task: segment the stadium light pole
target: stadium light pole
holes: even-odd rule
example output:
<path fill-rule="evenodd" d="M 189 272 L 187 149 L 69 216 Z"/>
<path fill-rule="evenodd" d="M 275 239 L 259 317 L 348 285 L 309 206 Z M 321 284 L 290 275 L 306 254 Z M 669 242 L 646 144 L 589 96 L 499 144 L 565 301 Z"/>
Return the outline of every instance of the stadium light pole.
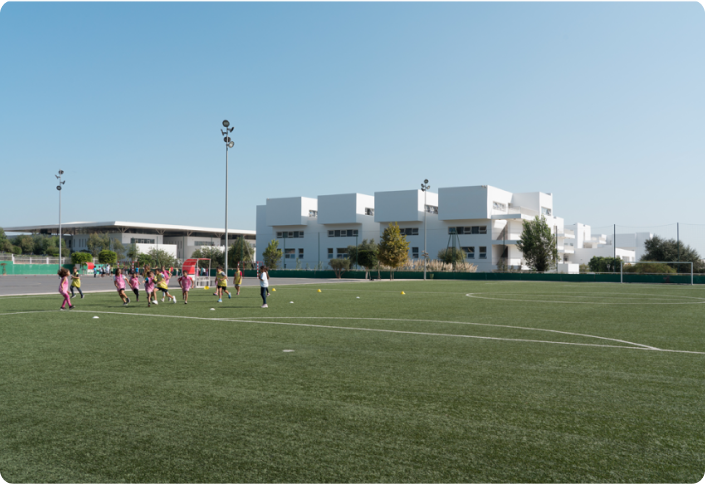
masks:
<path fill-rule="evenodd" d="M 424 250 L 423 254 L 424 260 L 424 280 L 426 280 L 427 266 L 427 261 L 428 257 L 426 243 L 426 221 L 427 207 L 426 192 L 430 187 L 428 179 L 425 179 L 421 185 L 421 189 L 424 193 Z"/>
<path fill-rule="evenodd" d="M 62 236 L 61 231 L 62 233 L 61 214 L 61 195 L 62 187 L 65 183 L 65 181 L 62 181 L 62 176 L 65 172 L 63 170 L 59 170 L 57 175 L 54 176 L 60 181 L 56 188 L 59 192 L 59 238 L 58 242 L 59 250 L 59 268 L 61 268 L 62 247 Z"/>
<path fill-rule="evenodd" d="M 229 120 L 224 120 L 222 124 L 225 130 L 220 129 L 223 136 L 224 134 L 224 140 L 226 148 L 225 171 L 225 241 L 224 254 L 225 276 L 228 277 L 228 150 L 234 146 L 234 143 L 228 135 L 233 131 L 234 127 L 229 127 L 230 125 Z"/>

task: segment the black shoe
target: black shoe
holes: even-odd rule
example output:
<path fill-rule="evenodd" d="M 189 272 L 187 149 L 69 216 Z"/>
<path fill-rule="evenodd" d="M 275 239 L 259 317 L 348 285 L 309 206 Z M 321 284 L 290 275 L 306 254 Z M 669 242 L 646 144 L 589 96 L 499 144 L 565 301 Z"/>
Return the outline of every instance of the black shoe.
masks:
<path fill-rule="evenodd" d="M 73 305 L 69 306 L 69 310 L 73 310 L 75 307 L 76 306 Z"/>
<path fill-rule="evenodd" d="M 131 303 L 130 302 L 130 298 L 129 297 L 125 298 L 127 299 L 127 304 Z"/>

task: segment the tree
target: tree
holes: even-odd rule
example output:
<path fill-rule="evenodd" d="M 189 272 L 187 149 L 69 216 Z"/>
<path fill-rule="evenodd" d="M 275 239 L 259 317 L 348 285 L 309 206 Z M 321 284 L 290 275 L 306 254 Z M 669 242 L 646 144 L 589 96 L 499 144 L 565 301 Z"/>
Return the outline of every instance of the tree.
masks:
<path fill-rule="evenodd" d="M 272 269 L 276 269 L 279 261 L 281 259 L 282 255 L 281 251 L 278 247 L 278 241 L 273 239 L 272 239 L 263 253 L 265 264 L 268 268 Z"/>
<path fill-rule="evenodd" d="M 85 265 L 89 262 L 93 262 L 93 257 L 90 253 L 84 252 L 73 252 L 71 255 L 71 259 L 73 264 L 80 264 L 81 266 Z"/>
<path fill-rule="evenodd" d="M 110 242 L 108 234 L 100 233 L 91 233 L 88 240 L 87 245 L 88 250 L 95 256 L 98 256 L 100 252 L 110 248 Z"/>
<path fill-rule="evenodd" d="M 177 259 L 166 251 L 159 249 L 153 248 L 147 253 L 153 262 L 153 267 L 163 267 L 167 268 L 176 266 L 178 263 Z"/>
<path fill-rule="evenodd" d="M 545 272 L 555 265 L 557 260 L 558 254 L 556 245 L 556 241 L 544 217 L 539 217 L 537 215 L 533 221 L 524 220 L 522 235 L 517 243 L 517 247 L 523 254 L 524 259 L 527 265 L 532 269 L 539 272 Z"/>
<path fill-rule="evenodd" d="M 1 226 L 0 228 L 0 246 L 1 248 L 6 240 L 7 242 L 7 238 L 3 228 Z"/>
<path fill-rule="evenodd" d="M 16 237 L 13 244 L 21 248 L 21 253 L 28 254 L 34 254 L 34 241 L 32 237 L 28 235 L 23 234 Z"/>
<path fill-rule="evenodd" d="M 127 257 L 131 260 L 138 260 L 138 255 L 139 257 L 140 253 L 139 249 L 135 243 L 131 243 L 126 253 L 127 253 Z"/>
<path fill-rule="evenodd" d="M 104 264 L 109 264 L 114 265 L 117 261 L 117 255 L 115 252 L 108 250 L 102 250 L 98 256 L 99 263 Z"/>
<path fill-rule="evenodd" d="M 140 267 L 145 267 L 147 266 L 154 267 L 155 262 L 149 254 L 141 253 L 139 253 L 136 259 L 137 261 L 137 266 Z"/>
<path fill-rule="evenodd" d="M 124 259 L 126 254 L 126 250 L 124 246 L 120 240 L 116 239 L 111 239 L 108 243 L 108 247 L 110 248 L 112 244 L 112 249 L 117 255 L 119 260 L 123 260 Z"/>
<path fill-rule="evenodd" d="M 0 242 L 0 252 L 13 252 L 14 247 L 10 241 L 8 240 L 10 239 L 5 239 L 4 241 Z"/>
<path fill-rule="evenodd" d="M 589 270 L 592 272 L 619 272 L 622 262 L 622 258 L 605 257 L 601 257 L 595 256 L 591 258 L 588 264 Z"/>
<path fill-rule="evenodd" d="M 351 263 L 350 259 L 330 259 L 329 264 L 334 271 L 337 278 L 339 279 L 342 277 L 342 273 L 350 268 Z"/>
<path fill-rule="evenodd" d="M 450 247 L 445 249 L 440 250 L 437 255 L 438 259 L 447 264 L 453 264 L 465 261 L 465 251 L 461 249 L 454 247 Z"/>
<path fill-rule="evenodd" d="M 224 266 L 224 254 L 221 248 L 213 246 L 206 246 L 195 250 L 192 255 L 193 258 L 205 258 L 211 260 L 211 266 L 214 268 L 220 266 Z M 199 261 L 199 267 L 207 267 L 208 263 L 205 261 Z"/>
<path fill-rule="evenodd" d="M 623 270 L 626 273 L 651 274 L 674 274 L 678 271 L 666 264 L 649 262 L 638 262 L 624 265 Z"/>
<path fill-rule="evenodd" d="M 231 267 L 235 267 L 242 262 L 252 262 L 254 258 L 254 251 L 250 243 L 244 239 L 245 238 L 240 235 L 230 247 L 228 251 L 228 265 Z"/>
<path fill-rule="evenodd" d="M 369 277 L 369 271 L 378 265 L 377 254 L 378 246 L 373 239 L 366 240 L 364 239 L 358 246 L 347 246 L 348 253 L 351 264 L 355 263 L 365 269 L 366 273 L 366 278 Z"/>
<path fill-rule="evenodd" d="M 671 261 L 693 262 L 693 272 L 705 272 L 705 264 L 696 250 L 680 241 L 673 239 L 665 239 L 658 236 L 654 236 L 650 239 L 644 242 L 645 252 L 639 260 L 644 261 L 673 262 Z M 689 270 L 686 264 L 674 264 L 670 266 L 681 272 Z"/>
<path fill-rule="evenodd" d="M 406 241 L 405 235 L 401 235 L 398 224 L 395 222 L 387 227 L 384 231 L 378 246 L 377 259 L 383 264 L 390 267 L 390 280 L 393 280 L 394 276 L 393 271 L 405 263 L 408 258 L 409 242 Z"/>

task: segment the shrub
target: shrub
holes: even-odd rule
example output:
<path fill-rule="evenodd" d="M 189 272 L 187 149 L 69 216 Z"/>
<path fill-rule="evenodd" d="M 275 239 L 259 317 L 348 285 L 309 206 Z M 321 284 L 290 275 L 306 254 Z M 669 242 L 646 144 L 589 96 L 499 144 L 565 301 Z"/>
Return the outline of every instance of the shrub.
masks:
<path fill-rule="evenodd" d="M 348 259 L 330 259 L 329 264 L 335 273 L 337 278 L 341 278 L 343 272 L 349 269 L 351 261 Z"/>
<path fill-rule="evenodd" d="M 117 261 L 117 253 L 109 250 L 103 250 L 99 253 L 98 260 L 99 258 L 99 263 L 104 264 L 109 264 L 114 265 Z"/>
<path fill-rule="evenodd" d="M 465 261 L 465 253 L 463 250 L 453 247 L 443 249 L 438 252 L 438 259 L 443 262 L 449 264 L 457 263 Z"/>
<path fill-rule="evenodd" d="M 84 265 L 88 263 L 93 261 L 92 254 L 85 252 L 73 252 L 71 255 L 71 259 L 73 264 L 77 264 Z"/>
<path fill-rule="evenodd" d="M 626 273 L 649 274 L 674 274 L 678 271 L 672 267 L 665 264 L 659 263 L 646 262 L 642 263 L 625 264 L 622 270 Z"/>
<path fill-rule="evenodd" d="M 602 257 L 595 256 L 591 258 L 588 264 L 590 271 L 599 273 L 604 272 L 620 272 L 620 266 L 622 262 L 622 258 Z"/>
<path fill-rule="evenodd" d="M 590 272 L 589 266 L 586 264 L 580 264 L 579 267 L 579 273 L 581 273 L 581 274 Z"/>

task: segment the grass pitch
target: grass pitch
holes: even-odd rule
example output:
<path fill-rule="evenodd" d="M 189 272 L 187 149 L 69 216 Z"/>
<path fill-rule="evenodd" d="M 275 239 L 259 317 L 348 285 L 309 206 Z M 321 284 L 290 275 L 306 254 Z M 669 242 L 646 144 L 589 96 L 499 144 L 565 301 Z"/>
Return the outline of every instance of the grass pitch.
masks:
<path fill-rule="evenodd" d="M 0 396 L 0 473 L 7 482 L 698 482 L 705 471 L 705 287 L 507 282 L 402 281 L 329 285 L 280 286 L 269 300 L 270 309 L 260 309 L 259 288 L 244 287 L 240 296 L 218 304 L 210 291 L 194 290 L 188 305 L 163 303 L 148 309 L 143 301 L 124 308 L 115 293 L 88 294 L 73 311 L 59 312 L 60 296 L 0 298 Z"/>

